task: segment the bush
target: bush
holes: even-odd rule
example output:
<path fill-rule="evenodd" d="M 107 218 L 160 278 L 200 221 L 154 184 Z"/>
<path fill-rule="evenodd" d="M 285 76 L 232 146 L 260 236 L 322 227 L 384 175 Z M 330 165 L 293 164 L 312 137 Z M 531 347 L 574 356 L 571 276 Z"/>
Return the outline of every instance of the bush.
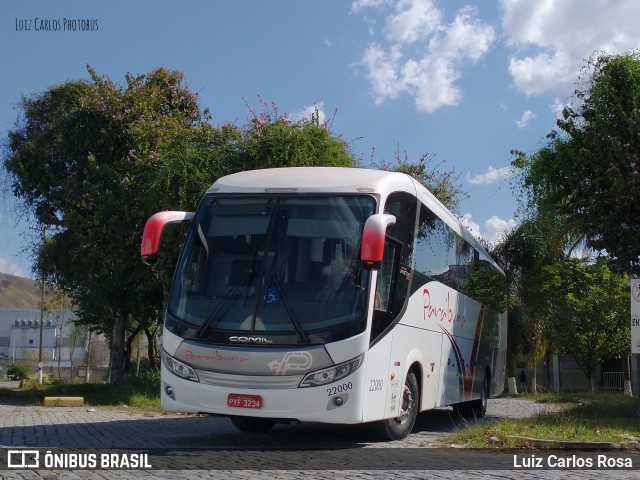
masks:
<path fill-rule="evenodd" d="M 7 377 L 12 380 L 23 380 L 28 378 L 29 374 L 28 367 L 23 364 L 16 364 L 7 369 Z"/>

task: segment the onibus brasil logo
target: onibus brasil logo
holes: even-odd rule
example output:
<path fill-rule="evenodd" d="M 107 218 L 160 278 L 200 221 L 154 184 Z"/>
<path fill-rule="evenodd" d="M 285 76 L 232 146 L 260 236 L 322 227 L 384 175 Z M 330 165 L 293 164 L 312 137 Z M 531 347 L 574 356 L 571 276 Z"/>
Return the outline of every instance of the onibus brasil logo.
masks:
<path fill-rule="evenodd" d="M 117 469 L 129 469 L 152 468 L 147 453 L 99 453 L 57 452 L 49 450 L 43 453 L 36 449 L 13 449 L 7 451 L 7 467 L 11 469 L 35 469 L 43 467 L 49 469 L 92 469 L 96 468 Z"/>

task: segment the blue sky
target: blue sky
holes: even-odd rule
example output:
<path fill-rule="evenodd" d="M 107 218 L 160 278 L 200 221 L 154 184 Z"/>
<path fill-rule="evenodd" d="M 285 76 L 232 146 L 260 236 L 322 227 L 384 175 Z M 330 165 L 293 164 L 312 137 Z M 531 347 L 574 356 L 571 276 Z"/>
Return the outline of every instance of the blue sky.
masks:
<path fill-rule="evenodd" d="M 461 206 L 464 221 L 474 233 L 493 241 L 501 231 L 516 224 L 516 203 L 509 183 L 510 148 L 533 152 L 542 145 L 563 105 L 568 102 L 583 61 L 596 50 L 619 54 L 640 46 L 640 3 L 635 0 L 488 0 L 480 1 L 444 0 L 269 0 L 163 0 L 109 1 L 83 0 L 47 1 L 3 0 L 0 4 L 0 60 L 2 67 L 0 95 L 0 132 L 3 144 L 19 113 L 14 108 L 21 96 L 41 92 L 56 84 L 87 77 L 86 64 L 120 82 L 127 72 L 144 73 L 161 66 L 182 71 L 204 107 L 211 108 L 214 124 L 232 122 L 244 126 L 250 114 L 244 99 L 258 109 L 258 95 L 293 117 L 317 108 L 332 122 L 333 131 L 353 141 L 354 151 L 368 160 L 375 149 L 375 161 L 392 161 L 397 147 L 413 161 L 428 152 L 435 162 L 444 161 L 444 169 L 455 168 L 469 197 Z M 30 276 L 31 258 L 21 251 L 35 233 L 27 228 L 33 223 L 17 214 L 13 197 L 0 194 L 0 272 Z"/>

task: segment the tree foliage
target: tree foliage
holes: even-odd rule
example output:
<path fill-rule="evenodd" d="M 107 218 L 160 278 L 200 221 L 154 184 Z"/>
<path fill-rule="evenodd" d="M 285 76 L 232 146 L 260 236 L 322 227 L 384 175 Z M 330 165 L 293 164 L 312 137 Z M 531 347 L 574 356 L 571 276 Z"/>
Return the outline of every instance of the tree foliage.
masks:
<path fill-rule="evenodd" d="M 122 385 L 132 339 L 142 331 L 149 337 L 157 330 L 175 259 L 166 255 L 152 271 L 139 260 L 140 239 L 147 217 L 159 210 L 194 210 L 205 190 L 220 176 L 244 169 L 304 165 L 357 166 L 344 141 L 333 135 L 326 125 L 307 120 L 293 122 L 266 109 L 242 128 L 231 125 L 212 126 L 209 112 L 200 108 L 197 96 L 190 91 L 181 73 L 161 68 L 144 75 L 127 75 L 124 84 L 118 84 L 88 67 L 90 80 L 68 82 L 22 99 L 19 106 L 20 116 L 15 128 L 10 131 L 4 165 L 12 177 L 12 192 L 40 224 L 56 228 L 38 248 L 36 271 L 61 288 L 71 297 L 81 322 L 107 335 L 112 340 L 111 379 L 115 385 Z M 165 239 L 178 245 L 182 237 L 177 233 Z"/>
<path fill-rule="evenodd" d="M 523 168 L 523 189 L 540 216 L 560 218 L 568 230 L 585 237 L 589 246 L 597 250 L 605 249 L 625 270 L 629 264 L 637 265 L 640 252 L 640 170 L 640 54 L 633 52 L 623 55 L 610 56 L 602 53 L 593 56 L 586 64 L 574 95 L 574 104 L 564 109 L 562 118 L 557 123 L 559 131 L 551 131 L 549 143 L 530 157 L 518 152 L 514 165 Z"/>
<path fill-rule="evenodd" d="M 22 99 L 20 107 L 22 116 L 16 128 L 9 133 L 9 154 L 5 160 L 5 168 L 14 176 L 13 193 L 23 201 L 39 223 L 57 228 L 40 247 L 37 266 L 39 273 L 64 289 L 73 300 L 82 321 L 106 333 L 112 340 L 112 381 L 120 385 L 124 374 L 126 354 L 125 334 L 134 321 L 143 329 L 157 323 L 162 302 L 162 282 L 138 261 L 140 234 L 149 215 L 160 207 L 177 209 L 195 205 L 205 182 L 221 172 L 215 144 L 228 142 L 224 132 L 216 132 L 205 122 L 207 114 L 200 111 L 196 96 L 185 86 L 182 74 L 161 69 L 139 76 L 127 75 L 126 85 L 118 85 L 89 67 L 90 80 L 69 82 Z M 174 169 L 178 150 L 182 152 L 183 169 Z M 179 188 L 166 188 L 179 183 Z"/>
<path fill-rule="evenodd" d="M 244 129 L 240 154 L 237 158 L 239 162 L 236 170 L 247 170 L 288 166 L 318 166 L 355 167 L 356 163 L 350 151 L 350 144 L 335 136 L 331 131 L 328 123 L 321 123 L 317 112 L 310 117 L 294 122 L 285 115 L 281 115 L 276 105 L 270 106 L 259 96 L 260 112 L 256 111 L 253 107 L 249 107 L 252 117 Z"/>
<path fill-rule="evenodd" d="M 505 272 L 509 294 L 509 336 L 508 347 L 510 355 L 526 353 L 532 380 L 532 391 L 536 391 L 536 382 L 535 367 L 547 351 L 548 343 L 549 315 L 542 306 L 543 298 L 540 293 L 544 268 L 558 259 L 558 252 L 553 247 L 552 237 L 548 224 L 532 219 L 523 222 L 506 236 L 493 250 Z"/>
<path fill-rule="evenodd" d="M 29 378 L 29 370 L 27 365 L 21 364 L 16 364 L 11 366 L 7 370 L 7 377 L 11 380 L 15 381 L 20 380 L 24 380 Z"/>
<path fill-rule="evenodd" d="M 406 152 L 401 156 L 399 145 L 395 152 L 395 157 L 393 162 L 382 160 L 379 162 L 371 161 L 369 165 L 373 168 L 389 171 L 404 173 L 414 178 L 432 193 L 444 205 L 453 212 L 458 212 L 460 202 L 464 199 L 469 195 L 462 189 L 462 185 L 458 181 L 460 177 L 454 167 L 447 170 L 442 169 L 444 162 L 435 162 L 434 156 L 428 153 L 421 155 L 417 162 L 412 162 Z"/>
<path fill-rule="evenodd" d="M 623 357 L 628 353 L 630 338 L 628 324 L 630 316 L 629 294 L 626 285 L 626 276 L 610 272 L 603 257 L 591 264 L 572 258 L 545 267 L 540 291 L 550 322 L 550 338 L 556 351 L 569 356 L 577 362 L 594 390 L 594 383 L 596 368 L 604 360 Z"/>

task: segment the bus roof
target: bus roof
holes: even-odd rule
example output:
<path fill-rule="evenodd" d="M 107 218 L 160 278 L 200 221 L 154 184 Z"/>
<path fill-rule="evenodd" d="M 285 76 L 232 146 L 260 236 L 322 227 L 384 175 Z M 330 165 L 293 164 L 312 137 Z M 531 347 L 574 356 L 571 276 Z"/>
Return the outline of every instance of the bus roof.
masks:
<path fill-rule="evenodd" d="M 383 193 L 389 189 L 388 183 L 404 183 L 404 189 L 411 186 L 410 179 L 405 175 L 392 172 L 359 168 L 321 167 L 285 167 L 281 168 L 251 170 L 232 174 L 218 179 L 211 187 L 208 193 L 261 193 L 272 190 L 285 189 L 292 192 L 323 192 L 353 193 L 360 192 L 364 189 L 369 192 Z"/>

